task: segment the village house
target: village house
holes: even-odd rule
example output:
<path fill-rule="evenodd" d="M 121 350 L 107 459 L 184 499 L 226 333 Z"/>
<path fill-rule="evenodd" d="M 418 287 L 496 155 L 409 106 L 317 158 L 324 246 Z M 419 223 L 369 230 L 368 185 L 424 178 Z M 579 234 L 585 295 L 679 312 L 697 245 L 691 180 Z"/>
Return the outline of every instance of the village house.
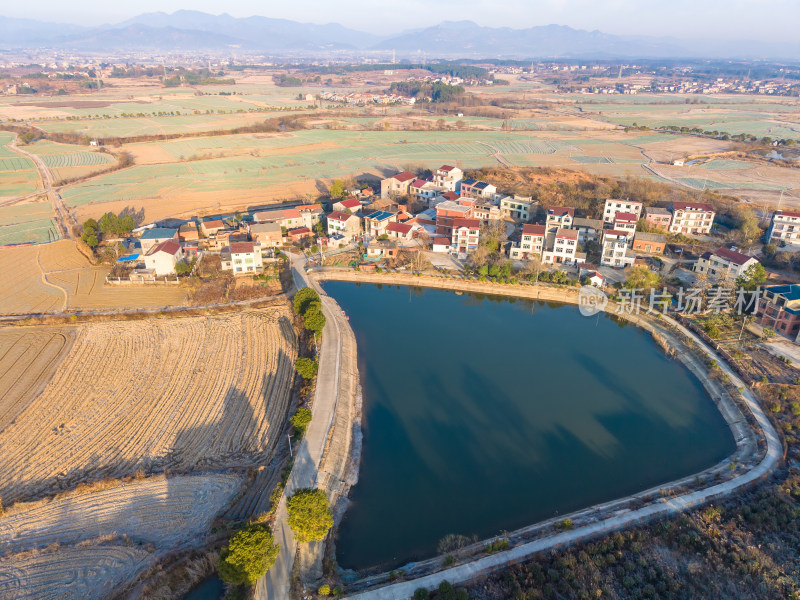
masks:
<path fill-rule="evenodd" d="M 276 223 L 287 230 L 306 226 L 304 217 L 297 208 L 290 208 L 286 209 L 276 209 L 254 213 L 254 221 L 257 223 Z"/>
<path fill-rule="evenodd" d="M 561 264 L 578 264 L 585 261 L 585 254 L 580 254 L 577 252 L 578 240 L 578 232 L 572 229 L 560 228 L 556 231 L 554 236 L 548 235 L 545 241 L 546 246 L 542 255 L 544 263 Z"/>
<path fill-rule="evenodd" d="M 660 255 L 664 253 L 666 245 L 666 236 L 661 234 L 653 233 L 636 232 L 634 236 L 632 249 L 635 251 Z"/>
<path fill-rule="evenodd" d="M 364 229 L 370 236 L 377 237 L 386 233 L 386 227 L 393 222 L 397 222 L 397 215 L 398 214 L 386 211 L 377 211 L 364 217 Z"/>
<path fill-rule="evenodd" d="M 479 220 L 468 218 L 460 218 L 454 220 L 452 224 L 451 245 L 453 249 L 457 254 L 460 259 L 466 258 L 469 253 L 477 249 L 480 236 L 480 228 L 481 224 Z"/>
<path fill-rule="evenodd" d="M 733 250 L 723 248 L 719 248 L 712 252 L 706 252 L 698 259 L 693 268 L 694 272 L 708 275 L 711 278 L 731 281 L 743 275 L 749 267 L 759 263 L 756 259 Z"/>
<path fill-rule="evenodd" d="M 433 176 L 433 182 L 436 187 L 443 191 L 448 191 L 455 192 L 459 183 L 463 177 L 463 173 L 461 169 L 448 165 L 444 165 L 436 170 Z"/>
<path fill-rule="evenodd" d="M 388 198 L 396 196 L 408 195 L 411 183 L 417 179 L 415 175 L 406 170 L 391 177 L 381 180 L 381 198 Z"/>
<path fill-rule="evenodd" d="M 335 202 L 332 206 L 333 211 L 344 212 L 350 211 L 352 212 L 356 212 L 361 209 L 362 205 L 359 199 L 350 197 L 346 199 Z"/>
<path fill-rule="evenodd" d="M 227 246 L 234 242 L 242 242 L 247 241 L 249 236 L 246 229 L 223 229 L 218 231 L 205 240 L 208 250 L 212 252 L 220 252 Z"/>
<path fill-rule="evenodd" d="M 465 205 L 456 200 L 447 200 L 436 205 L 436 234 L 448 237 L 452 237 L 452 228 L 454 220 L 458 219 L 473 218 L 473 206 Z"/>
<path fill-rule="evenodd" d="M 715 215 L 712 205 L 707 203 L 677 202 L 672 202 L 672 218 L 669 230 L 670 233 L 695 234 L 709 234 L 711 229 Z"/>
<path fill-rule="evenodd" d="M 163 276 L 175 274 L 175 265 L 184 258 L 183 250 L 176 240 L 170 239 L 161 242 L 149 248 L 144 257 L 145 268 L 158 276 Z"/>
<path fill-rule="evenodd" d="M 800 246 L 800 212 L 793 212 L 778 210 L 773 214 L 770 226 L 767 232 L 767 242 L 774 244 L 783 244 L 795 246 Z"/>
<path fill-rule="evenodd" d="M 413 239 L 414 226 L 404 223 L 394 222 L 388 224 L 386 228 L 386 234 L 390 237 L 398 240 L 409 241 Z"/>
<path fill-rule="evenodd" d="M 150 249 L 164 242 L 172 240 L 178 242 L 178 230 L 169 228 L 153 228 L 147 230 L 140 236 L 140 240 L 142 252 L 146 254 Z"/>
<path fill-rule="evenodd" d="M 225 223 L 220 219 L 213 219 L 201 222 L 200 227 L 204 236 L 209 237 L 216 233 L 220 230 L 225 229 Z"/>
<path fill-rule="evenodd" d="M 432 239 L 432 251 L 436 253 L 448 253 L 451 248 L 451 239 L 446 237 L 441 236 L 437 236 Z"/>
<path fill-rule="evenodd" d="M 256 274 L 263 271 L 263 267 L 262 250 L 260 244 L 252 242 L 234 242 L 228 247 L 223 250 L 221 254 L 222 270 L 232 270 L 234 275 L 247 274 Z"/>
<path fill-rule="evenodd" d="M 425 203 L 426 207 L 431 201 L 439 195 L 440 191 L 438 187 L 431 181 L 417 179 L 409 186 L 409 195 Z"/>
<path fill-rule="evenodd" d="M 253 223 L 248 225 L 248 231 L 251 238 L 254 242 L 258 242 L 263 248 L 273 248 L 282 245 L 283 241 L 283 236 L 281 226 L 277 223 Z"/>
<path fill-rule="evenodd" d="M 341 211 L 334 211 L 327 216 L 327 233 L 330 238 L 346 243 L 351 243 L 361 232 L 361 221 L 356 215 Z"/>
<path fill-rule="evenodd" d="M 643 205 L 641 202 L 627 200 L 611 199 L 607 199 L 604 205 L 603 220 L 607 223 L 613 223 L 617 213 L 622 212 L 633 213 L 637 219 L 641 216 Z"/>
<path fill-rule="evenodd" d="M 483 201 L 478 201 L 472 206 L 473 217 L 485 222 L 501 219 L 501 214 L 499 206 Z"/>
<path fill-rule="evenodd" d="M 595 241 L 599 239 L 603 229 L 603 221 L 598 219 L 592 219 L 580 217 L 575 217 L 572 222 L 572 228 L 578 230 L 578 241 L 580 245 L 584 245 L 589 241 Z"/>
<path fill-rule="evenodd" d="M 391 259 L 396 257 L 398 253 L 397 242 L 390 240 L 372 240 L 367 248 L 367 257 L 373 259 L 387 258 Z"/>
<path fill-rule="evenodd" d="M 502 218 L 509 218 L 519 222 L 527 222 L 531 216 L 531 208 L 537 203 L 530 197 L 525 197 L 516 195 L 512 196 L 507 196 L 500 198 L 500 210 Z"/>
<path fill-rule="evenodd" d="M 178 237 L 180 242 L 186 242 L 195 241 L 199 240 L 199 233 L 196 224 L 192 222 L 181 225 L 178 231 Z"/>
<path fill-rule="evenodd" d="M 555 207 L 547 210 L 546 217 L 546 228 L 549 233 L 553 233 L 558 229 L 571 229 L 573 225 L 574 215 L 574 208 L 568 207 Z"/>
<path fill-rule="evenodd" d="M 523 227 L 520 241 L 512 243 L 509 252 L 509 257 L 513 260 L 527 260 L 534 257 L 541 257 L 544 248 L 546 227 L 544 225 L 536 224 L 525 224 Z"/>
<path fill-rule="evenodd" d="M 647 207 L 645 210 L 645 221 L 653 227 L 668 231 L 672 220 L 672 215 L 670 211 L 665 208 L 657 207 Z"/>
<path fill-rule="evenodd" d="M 312 229 L 321 220 L 325 213 L 321 205 L 319 204 L 311 204 L 307 205 L 302 205 L 297 208 L 303 220 L 303 226 Z"/>
<path fill-rule="evenodd" d="M 314 238 L 314 232 L 307 227 L 301 227 L 287 231 L 287 237 L 291 243 L 295 243 L 305 238 Z"/>
<path fill-rule="evenodd" d="M 800 344 L 800 284 L 783 285 L 766 287 L 758 301 L 756 313 L 756 321 L 761 325 L 769 328 L 780 334 L 788 337 L 796 343 Z"/>
<path fill-rule="evenodd" d="M 596 268 L 590 265 L 584 265 L 580 270 L 579 275 L 579 279 L 586 284 L 599 288 L 603 288 L 605 283 L 605 279 L 602 274 L 597 271 Z"/>
<path fill-rule="evenodd" d="M 633 234 L 627 231 L 605 230 L 603 236 L 601 258 L 601 265 L 619 268 L 624 268 L 633 264 L 635 259 L 634 255 L 628 253 L 628 243 Z"/>
<path fill-rule="evenodd" d="M 479 198 L 489 200 L 494 199 L 497 192 L 496 186 L 483 181 L 482 181 L 469 178 L 461 180 L 459 187 L 456 191 L 459 192 L 462 197 Z"/>
<path fill-rule="evenodd" d="M 633 240 L 633 235 L 636 231 L 636 225 L 639 218 L 634 213 L 622 212 L 615 213 L 612 229 L 619 231 L 628 231 L 631 235 L 628 240 Z"/>

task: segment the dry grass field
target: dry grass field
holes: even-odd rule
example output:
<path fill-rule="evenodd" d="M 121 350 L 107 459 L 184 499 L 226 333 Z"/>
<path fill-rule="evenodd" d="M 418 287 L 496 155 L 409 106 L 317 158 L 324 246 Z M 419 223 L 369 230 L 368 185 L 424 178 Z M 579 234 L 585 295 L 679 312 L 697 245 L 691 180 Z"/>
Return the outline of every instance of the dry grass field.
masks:
<path fill-rule="evenodd" d="M 287 307 L 278 307 L 210 317 L 98 323 L 81 326 L 70 349 L 39 396 L 0 433 L 0 496 L 6 504 L 74 488 L 78 483 L 128 475 L 140 468 L 153 473 L 168 468 L 174 473 L 267 463 L 277 444 L 276 434 L 285 421 L 297 344 Z M 3 379 L 16 375 L 4 372 Z"/>
<path fill-rule="evenodd" d="M 73 328 L 26 327 L 0 327 L 0 386 L 0 433 L 15 419 L 42 390 L 56 369 L 61 359 L 69 350 L 77 332 Z"/>
<path fill-rule="evenodd" d="M 82 600 L 105 597 L 115 586 L 132 579 L 153 561 L 153 554 L 135 546 L 105 545 L 97 547 L 76 547 L 43 552 L 32 552 L 0 559 L 0 597 L 4 600 Z"/>
<path fill-rule="evenodd" d="M 94 266 L 78 251 L 75 243 L 67 239 L 49 244 L 9 248 L 0 248 L 0 270 L 3 284 L 0 288 L 0 314 L 43 313 L 70 310 L 145 308 L 157 308 L 184 304 L 186 300 L 186 289 L 181 286 L 113 286 L 105 283 L 105 278 L 109 270 L 109 266 Z"/>

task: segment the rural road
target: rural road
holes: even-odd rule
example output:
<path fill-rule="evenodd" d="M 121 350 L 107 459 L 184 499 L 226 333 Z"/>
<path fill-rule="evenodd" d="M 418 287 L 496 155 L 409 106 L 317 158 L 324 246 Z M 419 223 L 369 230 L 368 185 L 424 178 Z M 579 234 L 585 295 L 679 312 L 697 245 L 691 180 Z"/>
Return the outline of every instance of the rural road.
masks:
<path fill-rule="evenodd" d="M 289 598 L 292 575 L 297 546 L 287 521 L 286 498 L 298 489 L 317 486 L 319 468 L 338 400 L 339 378 L 341 359 L 341 311 L 332 299 L 321 293 L 324 313 L 327 319 L 320 351 L 319 364 L 313 407 L 313 418 L 301 443 L 295 454 L 293 467 L 277 510 L 273 530 L 276 542 L 280 547 L 280 553 L 276 562 L 264 578 L 256 584 L 255 596 L 256 600 L 285 600 Z M 312 287 L 321 292 L 320 287 L 309 280 L 304 269 L 305 257 L 290 254 L 294 282 L 297 289 L 305 286 Z"/>
<path fill-rule="evenodd" d="M 61 234 L 64 239 L 68 239 L 72 238 L 70 229 L 68 225 L 68 212 L 58 194 L 53 188 L 53 180 L 51 172 L 42 159 L 37 155 L 26 151 L 18 147 L 15 142 L 9 143 L 7 147 L 31 159 L 35 164 L 40 174 L 45 191 L 52 205 Z"/>
<path fill-rule="evenodd" d="M 664 320 L 675 326 L 685 335 L 694 340 L 707 355 L 717 361 L 718 365 L 730 378 L 733 385 L 743 390 L 744 401 L 764 433 L 768 449 L 762 461 L 748 472 L 726 482 L 680 496 L 664 498 L 653 504 L 548 537 L 525 543 L 503 552 L 485 556 L 479 559 L 426 576 L 348 595 L 350 600 L 405 600 L 412 597 L 417 588 L 432 590 L 445 580 L 455 584 L 466 583 L 509 565 L 521 562 L 537 552 L 602 536 L 621 529 L 679 513 L 713 500 L 724 497 L 768 474 L 783 457 L 783 449 L 780 439 L 757 399 L 730 367 L 694 334 L 666 316 Z"/>

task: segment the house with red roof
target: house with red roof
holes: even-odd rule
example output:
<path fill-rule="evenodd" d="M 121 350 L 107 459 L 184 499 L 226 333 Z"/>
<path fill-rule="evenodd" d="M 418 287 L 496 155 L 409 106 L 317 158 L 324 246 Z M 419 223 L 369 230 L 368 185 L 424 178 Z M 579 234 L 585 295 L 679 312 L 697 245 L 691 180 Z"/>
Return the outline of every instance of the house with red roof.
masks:
<path fill-rule="evenodd" d="M 708 203 L 686 202 L 680 202 L 676 201 L 671 204 L 672 218 L 669 230 L 670 233 L 693 234 L 709 234 L 714 221 L 715 213 L 712 205 Z"/>
<path fill-rule="evenodd" d="M 481 223 L 479 219 L 465 218 L 457 218 L 452 222 L 451 241 L 451 246 L 460 259 L 464 259 L 471 252 L 477 249 L 480 237 L 480 229 Z"/>
<path fill-rule="evenodd" d="M 637 214 L 625 212 L 617 212 L 615 215 L 612 229 L 620 231 L 626 231 L 632 234 L 636 233 L 636 227 L 638 220 Z"/>
<path fill-rule="evenodd" d="M 409 241 L 413 239 L 414 226 L 409 224 L 397 222 L 387 224 L 385 232 L 391 238 Z"/>
<path fill-rule="evenodd" d="M 350 213 L 339 211 L 334 211 L 327 216 L 327 233 L 330 238 L 341 243 L 349 243 L 361 234 L 361 220 L 355 215 Z"/>
<path fill-rule="evenodd" d="M 427 205 L 441 192 L 434 183 L 434 182 L 422 179 L 417 179 L 410 185 L 409 194 L 423 202 Z"/>
<path fill-rule="evenodd" d="M 767 239 L 768 243 L 784 245 L 800 246 L 800 212 L 795 212 L 778 210 L 773 213 L 770 226 L 767 233 Z"/>
<path fill-rule="evenodd" d="M 548 234 L 545 241 L 546 246 L 543 252 L 543 262 L 547 263 L 571 265 L 585 262 L 585 254 L 577 252 L 578 242 L 578 231 L 573 229 L 558 228 L 554 234 Z"/>
<path fill-rule="evenodd" d="M 157 276 L 175 275 L 175 265 L 184 258 L 184 254 L 180 244 L 175 240 L 166 240 L 150 248 L 147 252 L 144 257 L 145 268 L 152 271 Z"/>
<path fill-rule="evenodd" d="M 220 257 L 223 270 L 232 270 L 234 275 L 251 275 L 263 272 L 263 265 L 262 250 L 261 245 L 257 242 L 245 241 L 243 242 L 231 242 L 229 246 L 220 253 Z"/>
<path fill-rule="evenodd" d="M 446 191 L 455 192 L 459 185 L 459 183 L 463 178 L 463 171 L 459 168 L 448 165 L 444 165 L 436 170 L 433 176 L 433 181 L 436 187 L 442 191 Z"/>
<path fill-rule="evenodd" d="M 436 253 L 446 253 L 450 252 L 451 248 L 451 239 L 443 236 L 436 236 L 431 240 L 432 246 L 432 251 Z"/>
<path fill-rule="evenodd" d="M 415 175 L 407 171 L 403 171 L 391 177 L 381 180 L 381 198 L 388 198 L 398 196 L 407 195 L 411 184 L 417 179 Z"/>
<path fill-rule="evenodd" d="M 750 256 L 725 248 L 719 248 L 711 252 L 707 252 L 699 257 L 693 268 L 694 272 L 706 275 L 713 279 L 721 279 L 727 281 L 734 281 L 741 276 L 752 266 L 759 264 L 758 260 Z"/>
<path fill-rule="evenodd" d="M 351 197 L 346 199 L 335 202 L 332 206 L 333 211 L 345 212 L 349 211 L 351 212 L 355 212 L 361 209 L 362 205 L 358 198 Z"/>
<path fill-rule="evenodd" d="M 549 233 L 555 233 L 559 228 L 564 229 L 571 229 L 573 224 L 575 211 L 573 207 L 554 207 L 547 210 L 546 215 L 546 227 Z"/>
<path fill-rule="evenodd" d="M 512 242 L 509 252 L 509 257 L 513 260 L 526 260 L 537 257 L 541 259 L 545 245 L 546 233 L 546 229 L 545 225 L 537 224 L 524 224 L 519 242 Z"/>

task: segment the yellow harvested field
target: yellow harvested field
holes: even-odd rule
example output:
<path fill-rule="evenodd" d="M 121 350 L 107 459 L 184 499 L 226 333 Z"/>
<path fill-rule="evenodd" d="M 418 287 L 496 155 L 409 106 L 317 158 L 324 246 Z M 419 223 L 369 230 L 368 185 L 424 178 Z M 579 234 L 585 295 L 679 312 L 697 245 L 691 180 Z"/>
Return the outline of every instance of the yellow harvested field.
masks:
<path fill-rule="evenodd" d="M 0 496 L 5 504 L 73 488 L 80 482 L 131 475 L 135 470 L 184 472 L 268 463 L 278 443 L 277 435 L 285 422 L 298 348 L 288 304 L 269 308 L 208 317 L 93 323 L 76 327 L 77 337 L 41 394 L 0 433 Z"/>
<path fill-rule="evenodd" d="M 39 393 L 52 375 L 62 358 L 68 351 L 75 336 L 75 328 L 23 327 L 0 327 L 0 432 L 20 414 L 24 409 Z"/>
<path fill-rule="evenodd" d="M 0 269 L 3 285 L 0 289 L 0 314 L 44 313 L 68 310 L 92 309 L 157 308 L 184 304 L 187 297 L 186 289 L 181 286 L 113 286 L 105 283 L 105 278 L 110 270 L 108 266 L 94 266 L 79 252 L 75 243 L 67 239 L 48 244 L 0 249 Z"/>
<path fill-rule="evenodd" d="M 81 600 L 106 597 L 115 586 L 132 579 L 141 571 L 153 562 L 153 554 L 133 546 L 101 546 L 61 549 L 56 552 L 32 553 L 7 557 L 0 561 L 0 598 L 7 600 Z"/>
<path fill-rule="evenodd" d="M 88 493 L 78 493 L 69 497 L 48 502 L 32 503 L 29 509 L 25 505 L 0 519 L 0 554 L 14 553 L 47 546 L 54 543 L 71 544 L 114 533 L 141 544 L 153 543 L 162 552 L 179 545 L 198 541 L 209 530 L 216 515 L 226 507 L 244 483 L 244 476 L 228 474 L 158 476 Z"/>

